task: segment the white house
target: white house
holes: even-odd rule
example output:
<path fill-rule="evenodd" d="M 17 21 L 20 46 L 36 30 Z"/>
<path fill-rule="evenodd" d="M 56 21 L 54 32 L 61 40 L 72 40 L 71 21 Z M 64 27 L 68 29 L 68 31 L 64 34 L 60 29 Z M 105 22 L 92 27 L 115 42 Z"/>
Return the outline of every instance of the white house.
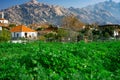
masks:
<path fill-rule="evenodd" d="M 25 38 L 32 39 L 36 39 L 37 37 L 37 32 L 36 31 L 31 29 L 26 26 L 22 25 L 18 25 L 20 26 L 17 26 L 13 28 L 10 30 L 12 37 L 12 39 Z"/>

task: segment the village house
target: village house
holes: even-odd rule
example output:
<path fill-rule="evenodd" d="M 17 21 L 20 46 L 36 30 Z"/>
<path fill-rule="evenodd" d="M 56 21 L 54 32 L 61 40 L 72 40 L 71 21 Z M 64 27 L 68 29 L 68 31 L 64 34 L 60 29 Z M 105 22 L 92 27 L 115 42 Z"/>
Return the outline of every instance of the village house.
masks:
<path fill-rule="evenodd" d="M 119 38 L 120 38 L 120 29 L 115 29 L 114 32 L 114 37 Z"/>
<path fill-rule="evenodd" d="M 0 31 L 4 30 L 3 29 L 3 28 L 8 29 L 9 29 L 8 26 L 8 20 L 4 19 L 4 13 L 2 11 L 2 17 L 0 19 Z"/>
<path fill-rule="evenodd" d="M 8 20 L 7 21 L 4 17 L 4 13 L 2 11 L 2 18 L 0 18 L 0 23 L 4 24 L 8 24 L 9 23 Z"/>
<path fill-rule="evenodd" d="M 36 39 L 37 37 L 37 31 L 31 29 L 24 25 L 19 25 L 15 27 L 10 30 L 12 37 L 13 40 L 22 38 L 31 39 Z"/>
<path fill-rule="evenodd" d="M 116 38 L 120 38 L 120 25 L 114 24 L 107 24 L 109 25 L 105 25 L 99 26 L 100 31 L 101 30 L 105 30 L 106 28 L 112 32 L 111 36 L 112 34 L 112 37 Z"/>

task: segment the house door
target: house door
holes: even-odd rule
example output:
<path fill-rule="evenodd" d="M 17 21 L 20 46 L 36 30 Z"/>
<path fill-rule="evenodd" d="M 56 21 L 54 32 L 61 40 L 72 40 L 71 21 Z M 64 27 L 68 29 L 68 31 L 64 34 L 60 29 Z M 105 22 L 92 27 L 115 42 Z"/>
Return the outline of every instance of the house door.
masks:
<path fill-rule="evenodd" d="M 27 33 L 25 33 L 25 38 L 27 38 Z"/>

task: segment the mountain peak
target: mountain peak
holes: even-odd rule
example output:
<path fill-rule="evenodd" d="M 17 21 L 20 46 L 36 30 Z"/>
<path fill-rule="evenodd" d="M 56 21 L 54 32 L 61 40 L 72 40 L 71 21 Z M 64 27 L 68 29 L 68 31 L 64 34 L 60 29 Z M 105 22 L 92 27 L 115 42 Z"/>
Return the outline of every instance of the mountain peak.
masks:
<path fill-rule="evenodd" d="M 36 0 L 31 0 L 31 3 L 37 4 L 39 2 Z"/>
<path fill-rule="evenodd" d="M 81 8 L 73 8 L 73 7 L 66 9 L 68 8 L 64 8 L 59 6 L 51 5 L 37 2 L 39 1 L 37 0 L 28 0 L 30 1 L 24 4 L 19 5 L 3 10 L 3 11 L 5 14 L 5 18 L 9 20 L 9 22 L 20 24 L 25 24 L 42 23 L 47 23 L 45 22 L 56 24 L 61 24 L 60 21 L 64 17 L 68 15 L 73 14 L 79 18 L 82 22 L 87 23 L 94 23 L 96 22 L 100 24 L 105 24 L 109 22 L 111 23 L 120 24 L 120 15 L 119 17 L 120 11 L 120 5 L 119 5 L 120 3 L 117 3 L 112 0 L 106 0 L 105 2 L 101 2 L 97 4 L 85 7 L 80 9 Z M 0 12 L 2 12 L 1 10 Z"/>
<path fill-rule="evenodd" d="M 68 10 L 64 8 L 59 6 L 51 5 L 43 3 L 38 2 L 38 0 L 28 0 L 30 1 L 23 4 L 14 6 L 10 8 L 3 10 L 6 16 L 4 17 L 9 20 L 9 22 L 13 23 L 22 24 L 26 24 L 41 23 L 47 23 L 45 22 L 56 24 L 60 24 L 60 20 L 65 16 L 70 14 Z"/>

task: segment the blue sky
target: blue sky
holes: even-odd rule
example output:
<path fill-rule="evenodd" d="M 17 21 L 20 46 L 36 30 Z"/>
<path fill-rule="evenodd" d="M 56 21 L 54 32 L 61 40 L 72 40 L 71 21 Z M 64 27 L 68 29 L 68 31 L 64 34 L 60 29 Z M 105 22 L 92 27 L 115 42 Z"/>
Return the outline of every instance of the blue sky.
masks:
<path fill-rule="evenodd" d="M 59 5 L 65 7 L 72 7 L 70 6 L 74 7 L 78 7 L 79 8 L 84 7 L 88 5 L 91 5 L 96 3 L 106 1 L 110 1 L 108 0 L 38 0 L 39 2 L 51 4 Z M 13 6 L 18 4 L 22 4 L 31 0 L 1 0 L 0 3 L 0 10 L 3 9 Z M 120 0 L 114 0 L 112 1 L 119 2 L 120 2 Z"/>

